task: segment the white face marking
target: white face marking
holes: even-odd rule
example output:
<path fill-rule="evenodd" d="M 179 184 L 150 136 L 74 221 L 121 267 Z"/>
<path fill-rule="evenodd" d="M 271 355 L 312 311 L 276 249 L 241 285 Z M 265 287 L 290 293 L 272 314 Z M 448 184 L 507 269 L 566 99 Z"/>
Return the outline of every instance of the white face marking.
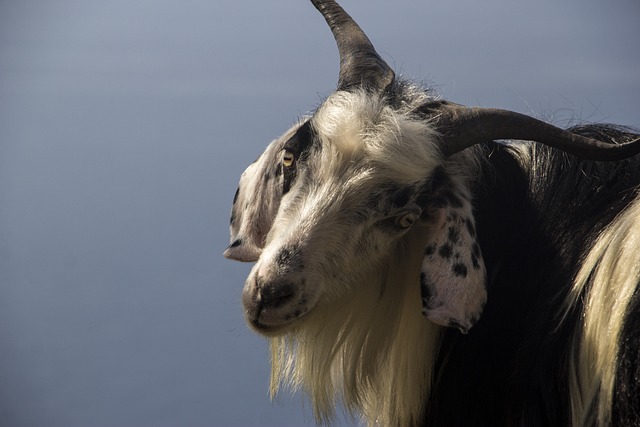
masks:
<path fill-rule="evenodd" d="M 385 184 L 372 177 L 370 171 L 357 164 L 346 166 L 336 162 L 332 171 L 319 159 L 310 158 L 306 167 L 298 169 L 296 182 L 282 199 L 279 209 L 259 260 L 249 275 L 243 294 L 246 316 L 251 325 L 262 333 L 273 333 L 301 319 L 322 300 L 328 301 L 358 284 L 358 280 L 386 255 L 395 242 L 410 229 L 410 222 L 418 217 L 421 209 L 408 195 L 406 204 L 394 208 L 387 199 L 396 192 L 394 187 L 381 191 Z M 322 179 L 315 174 L 322 170 Z"/>
<path fill-rule="evenodd" d="M 261 333 L 270 334 L 282 332 L 302 319 L 318 305 L 342 296 L 361 283 L 362 279 L 386 257 L 398 241 L 419 218 L 423 207 L 418 199 L 439 159 L 434 136 L 428 124 L 410 119 L 394 111 L 384 103 L 365 93 L 336 92 L 326 101 L 309 121 L 293 127 L 281 138 L 273 142 L 255 164 L 249 167 L 243 176 L 232 215 L 232 242 L 226 254 L 231 258 L 257 261 L 246 282 L 243 294 L 245 313 L 250 325 Z M 270 180 L 264 179 L 272 171 L 280 171 L 280 175 Z"/>

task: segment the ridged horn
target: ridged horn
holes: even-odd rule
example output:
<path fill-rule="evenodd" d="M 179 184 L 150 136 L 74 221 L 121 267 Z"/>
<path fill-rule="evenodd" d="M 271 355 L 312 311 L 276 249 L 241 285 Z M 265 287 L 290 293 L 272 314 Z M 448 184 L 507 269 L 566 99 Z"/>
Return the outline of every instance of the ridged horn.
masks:
<path fill-rule="evenodd" d="M 469 107 L 445 101 L 435 101 L 421 106 L 418 113 L 432 118 L 437 129 L 441 133 L 443 140 L 443 152 L 447 157 L 452 155 L 476 144 L 497 140 L 504 140 L 509 139 L 535 141 L 558 149 L 586 160 L 618 161 L 640 153 L 640 138 L 628 142 L 617 144 L 606 143 L 598 140 L 578 135 L 526 115 L 506 110 L 487 108 Z"/>
<path fill-rule="evenodd" d="M 356 87 L 363 87 L 369 90 L 382 92 L 394 81 L 394 72 L 378 54 L 369 39 L 355 21 L 346 13 L 342 7 L 332 0 L 310 0 L 313 4 L 324 17 L 334 36 L 338 47 L 340 58 L 340 68 L 338 86 L 338 90 L 345 90 Z"/>

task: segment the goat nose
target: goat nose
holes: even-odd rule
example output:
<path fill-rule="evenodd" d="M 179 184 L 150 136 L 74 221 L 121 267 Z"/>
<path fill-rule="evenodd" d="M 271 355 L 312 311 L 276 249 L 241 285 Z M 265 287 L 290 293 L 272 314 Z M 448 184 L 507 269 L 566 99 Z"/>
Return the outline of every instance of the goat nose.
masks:
<path fill-rule="evenodd" d="M 291 300 L 295 293 L 295 287 L 290 283 L 275 283 L 271 284 L 268 284 L 261 289 L 260 292 L 261 299 L 260 304 L 262 308 L 279 308 Z"/>

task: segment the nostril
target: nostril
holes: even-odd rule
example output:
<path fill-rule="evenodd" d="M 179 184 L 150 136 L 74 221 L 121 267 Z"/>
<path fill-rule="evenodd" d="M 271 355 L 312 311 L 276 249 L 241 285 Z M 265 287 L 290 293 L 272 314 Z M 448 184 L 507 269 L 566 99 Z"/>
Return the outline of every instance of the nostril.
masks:
<path fill-rule="evenodd" d="M 274 284 L 265 285 L 261 291 L 261 304 L 262 308 L 277 308 L 287 303 L 295 294 L 295 289 L 293 285 L 289 283 L 278 283 Z"/>

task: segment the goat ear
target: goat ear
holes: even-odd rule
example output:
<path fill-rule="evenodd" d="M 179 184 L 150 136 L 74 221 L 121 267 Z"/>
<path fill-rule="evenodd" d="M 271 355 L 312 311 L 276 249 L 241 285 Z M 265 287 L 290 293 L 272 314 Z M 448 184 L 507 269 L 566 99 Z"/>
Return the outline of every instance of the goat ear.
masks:
<path fill-rule="evenodd" d="M 449 327 L 455 327 L 466 334 L 479 318 L 487 300 L 486 283 L 486 271 L 477 239 L 475 225 L 469 193 L 464 185 L 449 178 L 441 179 L 442 187 L 435 190 L 434 196 L 424 212 L 422 220 L 427 222 L 432 231 L 428 237 L 421 269 L 420 279 L 423 313 L 434 323 Z"/>
<path fill-rule="evenodd" d="M 277 157 L 280 152 L 278 141 L 274 141 L 258 159 L 248 167 L 242 175 L 233 202 L 230 225 L 230 244 L 224 252 L 224 256 L 230 259 L 246 262 L 254 262 L 258 260 L 264 246 L 266 236 L 270 230 L 279 207 L 282 196 L 282 178 L 280 161 Z"/>

